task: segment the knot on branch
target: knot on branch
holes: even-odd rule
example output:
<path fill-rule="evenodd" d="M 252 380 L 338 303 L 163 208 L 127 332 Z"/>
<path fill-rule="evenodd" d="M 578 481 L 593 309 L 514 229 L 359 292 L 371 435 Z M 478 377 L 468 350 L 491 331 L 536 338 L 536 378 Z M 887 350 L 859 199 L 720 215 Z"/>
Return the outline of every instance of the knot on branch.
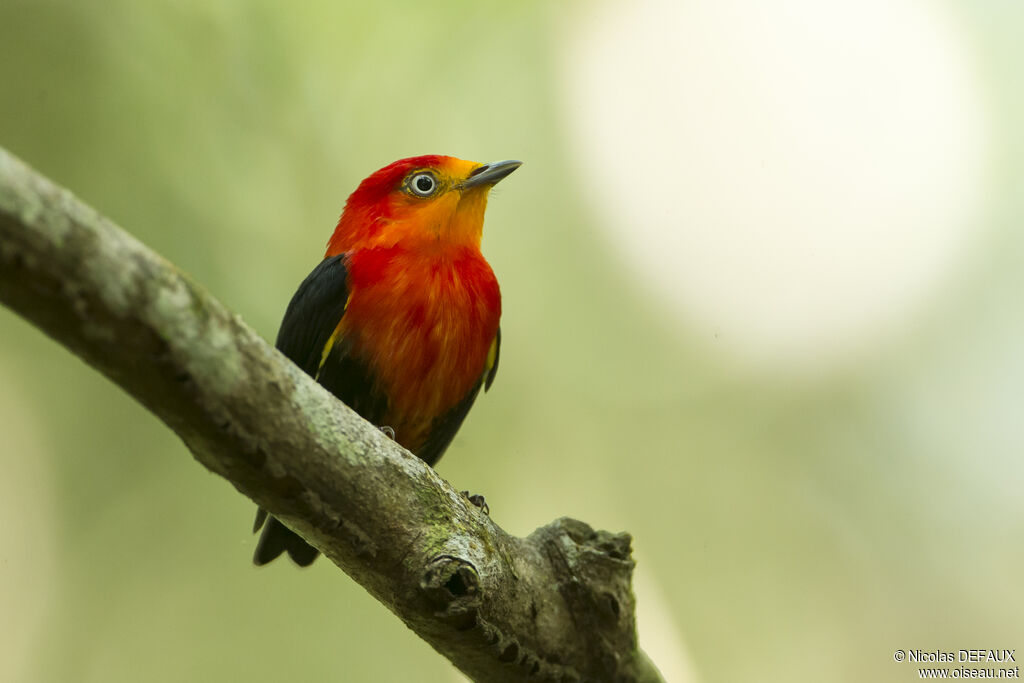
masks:
<path fill-rule="evenodd" d="M 635 602 L 631 587 L 632 571 L 635 565 L 631 555 L 631 535 L 624 533 L 617 534 L 595 530 L 585 523 L 563 517 L 533 533 L 549 562 L 575 630 L 595 634 L 588 642 L 587 660 L 592 664 L 590 670 L 582 672 L 584 679 L 631 681 L 632 662 L 622 659 L 622 653 L 632 652 L 636 647 Z"/>
<path fill-rule="evenodd" d="M 458 630 L 468 630 L 477 624 L 477 613 L 480 603 L 480 577 L 473 564 L 463 559 L 449 555 L 442 555 L 435 558 L 428 564 L 420 582 L 420 587 L 425 597 L 436 609 L 435 615 L 451 624 Z"/>
<path fill-rule="evenodd" d="M 616 534 L 601 530 L 596 531 L 586 523 L 569 518 L 560 518 L 551 525 L 562 531 L 580 547 L 606 556 L 612 560 L 621 560 L 628 564 L 628 570 L 631 571 L 634 564 L 631 558 L 631 535 L 625 532 Z"/>

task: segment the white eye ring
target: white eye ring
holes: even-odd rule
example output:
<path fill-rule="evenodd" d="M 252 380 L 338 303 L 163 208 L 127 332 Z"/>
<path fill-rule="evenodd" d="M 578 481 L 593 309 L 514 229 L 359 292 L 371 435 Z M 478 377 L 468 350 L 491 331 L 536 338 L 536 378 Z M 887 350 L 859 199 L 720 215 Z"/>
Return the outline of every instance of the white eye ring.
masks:
<path fill-rule="evenodd" d="M 409 179 L 408 186 L 411 192 L 416 195 L 422 197 L 428 197 L 434 194 L 438 187 L 438 182 L 432 173 L 426 172 L 422 172 L 414 175 Z"/>

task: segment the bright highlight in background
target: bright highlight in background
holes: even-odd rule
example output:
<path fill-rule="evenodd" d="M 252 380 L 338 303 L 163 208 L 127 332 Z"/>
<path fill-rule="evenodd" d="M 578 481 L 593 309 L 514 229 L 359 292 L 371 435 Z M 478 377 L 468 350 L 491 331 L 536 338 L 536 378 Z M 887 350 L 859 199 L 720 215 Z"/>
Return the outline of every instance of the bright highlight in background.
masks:
<path fill-rule="evenodd" d="M 811 0 L 765 4 L 726 0 L 675 3 L 670 0 L 645 0 L 631 3 L 586 4 L 567 26 L 563 88 L 567 126 L 584 193 L 624 258 L 698 337 L 711 341 L 751 364 L 784 369 L 828 367 L 905 329 L 964 263 L 982 208 L 988 122 L 972 83 L 964 46 L 940 5 L 914 0 L 866 0 L 822 3 Z"/>

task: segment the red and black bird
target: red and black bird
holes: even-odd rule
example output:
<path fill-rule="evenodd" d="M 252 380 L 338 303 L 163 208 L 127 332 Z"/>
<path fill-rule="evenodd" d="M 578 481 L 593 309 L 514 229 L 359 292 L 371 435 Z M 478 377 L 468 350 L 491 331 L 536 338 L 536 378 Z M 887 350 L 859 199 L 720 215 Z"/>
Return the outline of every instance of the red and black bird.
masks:
<path fill-rule="evenodd" d="M 444 156 L 418 156 L 397 161 L 368 176 L 351 195 L 327 247 L 325 258 L 300 285 L 285 313 L 276 342 L 277 348 L 317 381 L 372 424 L 392 430 L 397 442 L 433 466 L 448 447 L 481 389 L 489 388 L 495 377 L 499 357 L 501 300 L 497 278 L 479 250 L 489 189 L 521 165 L 519 160 L 482 164 Z M 254 563 L 261 566 L 286 552 L 299 566 L 308 566 L 319 552 L 261 508 L 257 513 L 255 531 L 264 528 L 254 555 Z"/>

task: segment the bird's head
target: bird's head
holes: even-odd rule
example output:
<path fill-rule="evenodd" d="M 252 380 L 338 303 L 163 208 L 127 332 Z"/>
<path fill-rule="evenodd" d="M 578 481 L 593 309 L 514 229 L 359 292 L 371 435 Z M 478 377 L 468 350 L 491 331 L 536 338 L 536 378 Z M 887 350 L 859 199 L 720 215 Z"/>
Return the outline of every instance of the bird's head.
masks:
<path fill-rule="evenodd" d="M 402 159 L 382 168 L 363 180 L 349 198 L 336 229 L 328 243 L 327 256 L 363 248 L 388 247 L 400 244 L 411 246 L 442 245 L 479 247 L 488 193 L 493 186 L 521 165 L 520 161 L 505 161 L 483 164 L 445 156 L 430 155 Z"/>

